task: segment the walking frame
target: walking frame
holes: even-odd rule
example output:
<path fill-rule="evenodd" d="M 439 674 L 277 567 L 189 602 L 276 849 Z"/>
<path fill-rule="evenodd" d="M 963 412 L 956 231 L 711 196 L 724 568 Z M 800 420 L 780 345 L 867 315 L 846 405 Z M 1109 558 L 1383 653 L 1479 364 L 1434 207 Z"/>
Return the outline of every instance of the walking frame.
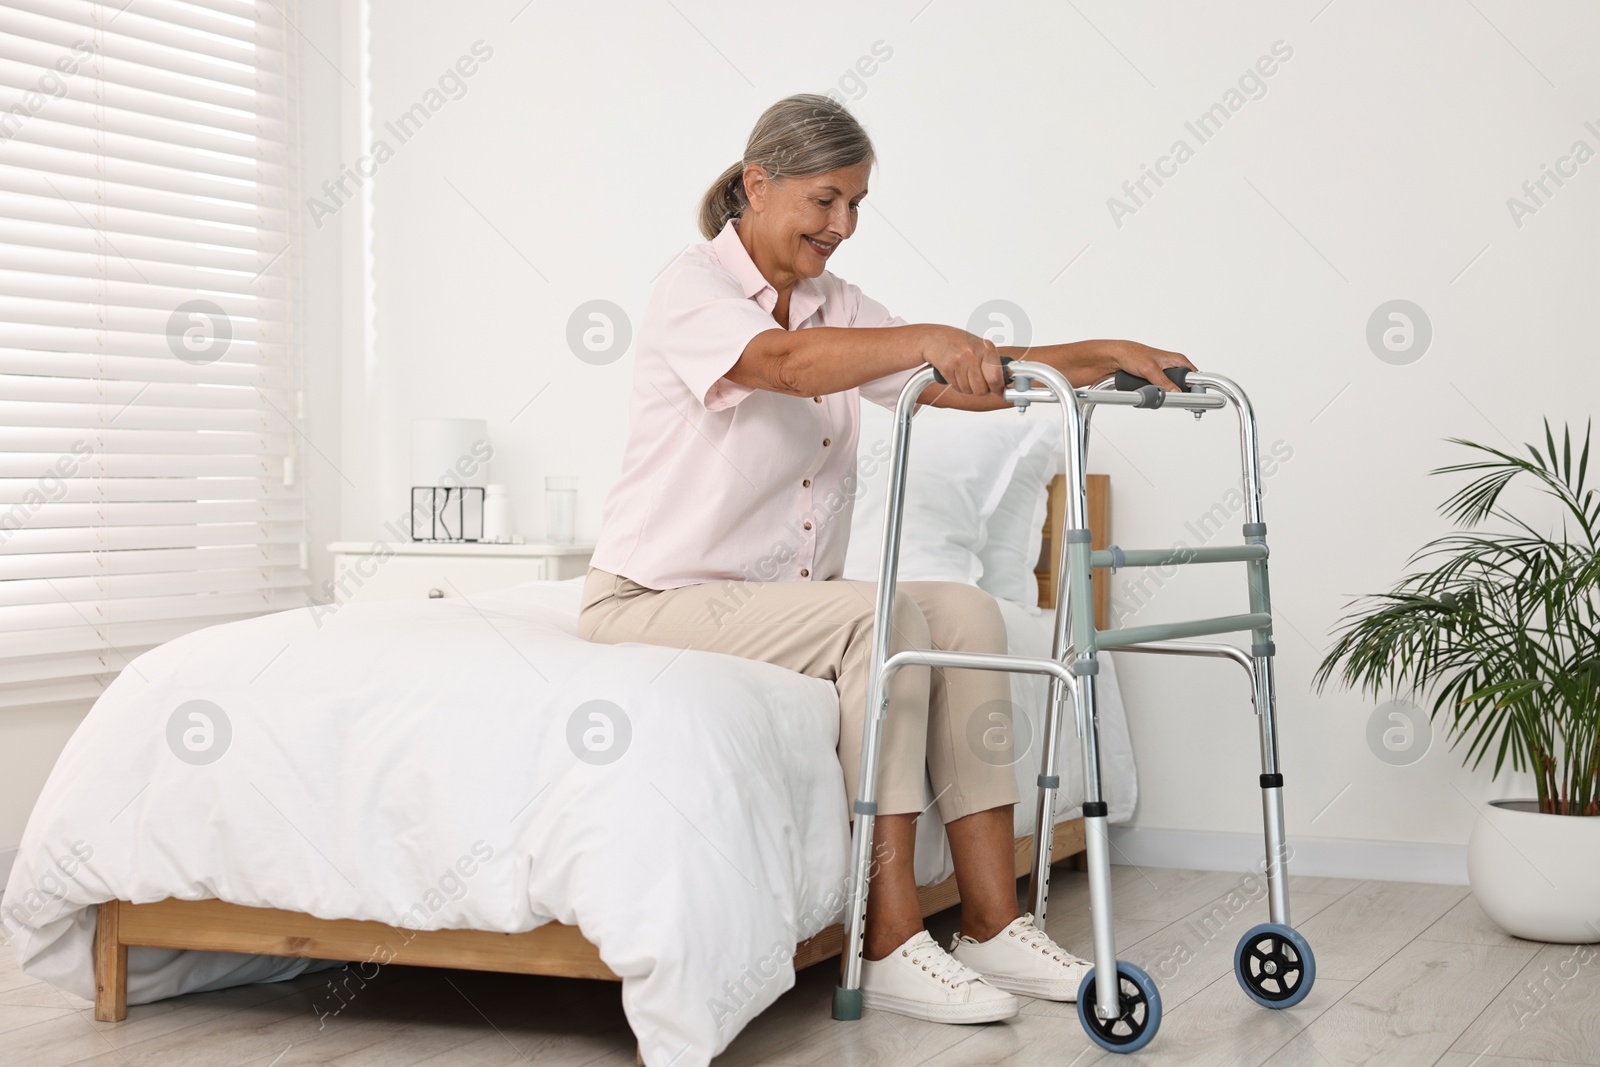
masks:
<path fill-rule="evenodd" d="M 845 943 L 832 1010 L 836 1020 L 859 1019 L 863 1010 L 862 977 L 867 884 L 877 806 L 879 747 L 891 680 L 897 670 L 912 665 L 1040 674 L 1050 676 L 1038 785 L 1036 833 L 1027 897 L 1036 925 L 1045 926 L 1063 705 L 1070 690 L 1082 752 L 1085 793 L 1083 806 L 1094 965 L 1078 991 L 1078 1014 L 1091 1040 L 1113 1052 L 1132 1052 L 1150 1042 L 1159 1027 L 1162 1006 L 1156 985 L 1139 967 L 1117 960 L 1113 932 L 1107 809 L 1100 777 L 1096 691 L 1099 653 L 1109 650 L 1229 659 L 1247 672 L 1259 730 L 1269 921 L 1246 932 L 1234 953 L 1235 972 L 1246 994 L 1264 1006 L 1282 1008 L 1297 1003 L 1311 990 L 1315 960 L 1303 937 L 1290 927 L 1281 775 L 1278 762 L 1271 613 L 1257 428 L 1246 394 L 1229 378 L 1175 368 L 1166 372 L 1181 391 L 1173 393 L 1122 371 L 1086 389 L 1075 389 L 1060 371 L 1044 363 L 1004 359 L 1010 378 L 1003 396 L 1021 412 L 1031 403 L 1060 403 L 1065 431 L 1066 528 L 1061 541 L 1057 611 L 1050 659 L 918 648 L 889 655 L 912 413 L 925 386 L 944 379 L 931 366 L 910 377 L 898 400 L 891 454 L 889 491 L 875 609 L 875 626 L 852 847 L 852 887 L 846 907 Z M 1195 417 L 1231 404 L 1237 411 L 1246 514 L 1241 545 L 1091 550 L 1087 514 L 1085 459 L 1093 410 L 1100 405 L 1192 411 Z M 1169 623 L 1096 630 L 1090 581 L 1093 569 L 1238 562 L 1246 565 L 1249 613 Z M 1249 631 L 1250 649 L 1188 638 Z"/>

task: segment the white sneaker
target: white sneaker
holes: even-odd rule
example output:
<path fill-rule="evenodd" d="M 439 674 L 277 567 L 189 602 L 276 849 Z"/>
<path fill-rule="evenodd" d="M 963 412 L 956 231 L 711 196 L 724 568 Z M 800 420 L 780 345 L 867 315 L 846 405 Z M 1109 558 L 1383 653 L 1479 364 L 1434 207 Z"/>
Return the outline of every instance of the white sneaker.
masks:
<path fill-rule="evenodd" d="M 982 942 L 958 934 L 952 942 L 951 953 L 955 959 L 981 974 L 990 985 L 1002 990 L 1054 1001 L 1074 1002 L 1084 977 L 1093 966 L 1091 962 L 1075 957 L 1035 926 L 1031 914 L 1024 914 L 989 940 Z"/>
<path fill-rule="evenodd" d="M 1021 1006 L 1015 997 L 988 984 L 981 975 L 951 957 L 923 929 L 881 960 L 863 962 L 862 985 L 863 1005 L 931 1022 L 968 1024 L 996 1021 L 1016 1017 Z"/>

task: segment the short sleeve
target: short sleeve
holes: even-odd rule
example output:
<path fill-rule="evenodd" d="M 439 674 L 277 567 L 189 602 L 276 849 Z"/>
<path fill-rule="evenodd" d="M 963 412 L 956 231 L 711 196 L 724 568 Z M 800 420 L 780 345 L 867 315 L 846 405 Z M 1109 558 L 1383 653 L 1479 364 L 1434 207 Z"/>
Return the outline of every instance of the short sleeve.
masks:
<path fill-rule="evenodd" d="M 666 363 L 708 411 L 717 411 L 732 407 L 756 390 L 736 384 L 725 378 L 754 336 L 778 327 L 772 316 L 741 291 L 736 279 L 694 266 L 687 266 L 665 279 L 656 311 L 653 343 Z"/>
<path fill-rule="evenodd" d="M 849 326 L 856 328 L 892 327 L 906 325 L 906 320 L 891 314 L 885 306 L 861 292 L 859 288 L 846 281 L 844 288 L 855 309 Z M 862 384 L 858 389 L 861 396 L 891 411 L 896 409 L 900 395 L 909 379 L 924 368 L 919 365 Z"/>

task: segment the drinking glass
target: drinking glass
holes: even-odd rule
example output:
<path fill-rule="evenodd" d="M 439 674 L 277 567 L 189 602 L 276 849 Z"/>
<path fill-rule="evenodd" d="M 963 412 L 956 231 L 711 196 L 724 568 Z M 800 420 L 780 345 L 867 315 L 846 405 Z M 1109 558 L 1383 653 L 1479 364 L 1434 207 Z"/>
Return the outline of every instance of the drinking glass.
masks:
<path fill-rule="evenodd" d="M 550 543 L 561 544 L 572 543 L 575 538 L 575 522 L 577 487 L 577 478 L 550 476 L 545 479 L 546 523 L 546 536 Z"/>

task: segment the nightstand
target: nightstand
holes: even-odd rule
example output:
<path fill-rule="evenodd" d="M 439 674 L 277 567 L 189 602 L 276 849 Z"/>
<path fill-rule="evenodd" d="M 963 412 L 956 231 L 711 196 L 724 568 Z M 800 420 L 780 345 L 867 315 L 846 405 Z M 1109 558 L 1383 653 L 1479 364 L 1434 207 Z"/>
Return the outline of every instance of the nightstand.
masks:
<path fill-rule="evenodd" d="M 334 600 L 340 604 L 354 600 L 457 597 L 534 580 L 560 580 L 586 575 L 594 543 L 546 544 L 335 542 L 328 546 L 334 557 Z"/>

